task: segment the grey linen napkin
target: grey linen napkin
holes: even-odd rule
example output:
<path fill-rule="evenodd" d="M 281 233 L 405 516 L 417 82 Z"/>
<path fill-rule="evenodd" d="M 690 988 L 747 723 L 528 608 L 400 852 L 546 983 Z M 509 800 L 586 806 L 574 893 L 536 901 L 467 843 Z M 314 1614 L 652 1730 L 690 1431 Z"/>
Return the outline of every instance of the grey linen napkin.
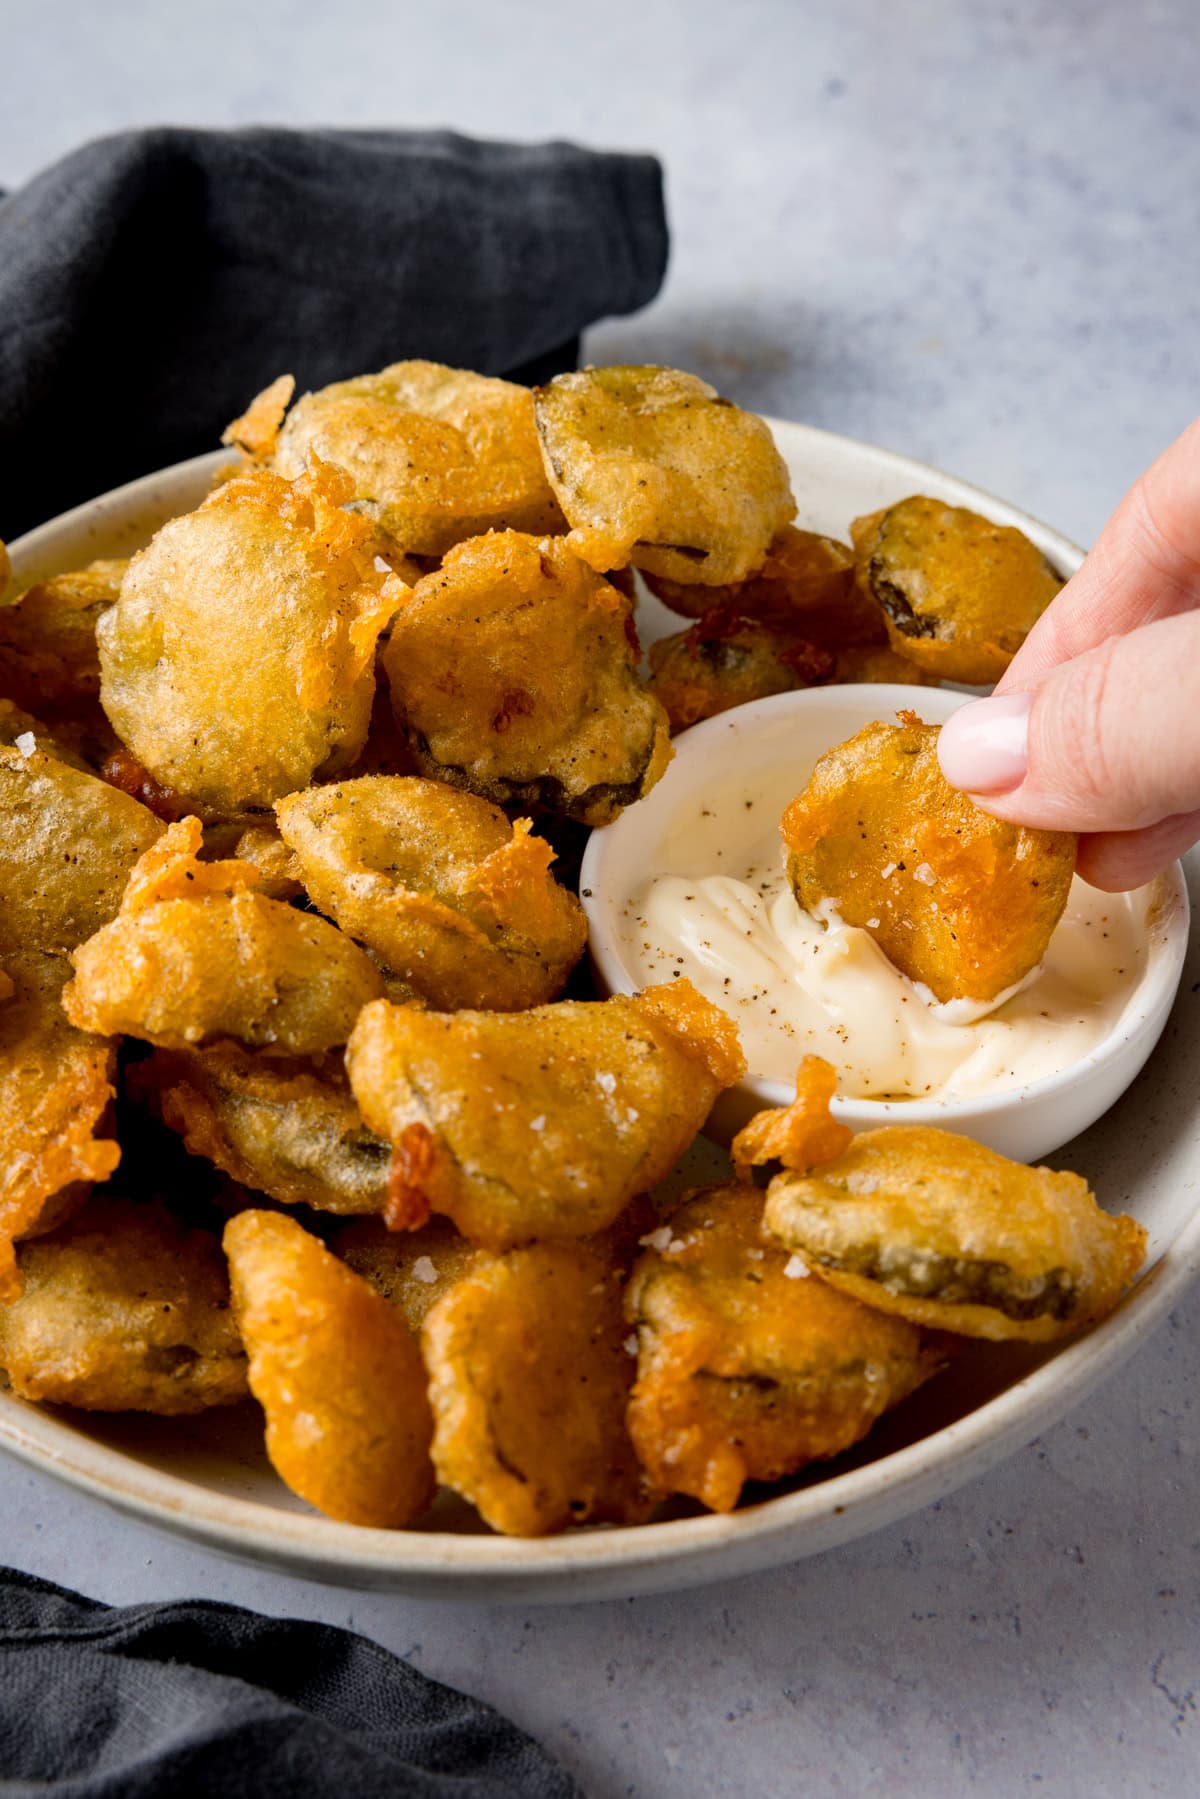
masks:
<path fill-rule="evenodd" d="M 90 142 L 0 201 L 0 538 L 7 539 L 108 487 L 216 445 L 221 429 L 277 373 L 294 372 L 300 391 L 413 356 L 536 380 L 574 363 L 581 329 L 605 315 L 628 313 L 653 299 L 665 274 L 667 243 L 660 165 L 650 156 L 596 152 L 565 143 L 524 146 L 473 140 L 450 132 L 239 130 L 226 133 L 163 127 Z"/>
<path fill-rule="evenodd" d="M 194 1794 L 213 1799 L 532 1799 L 583 1799 L 578 1786 L 536 1743 L 490 1708 L 426 1677 L 382 1648 L 353 1633 L 307 1621 L 269 1618 L 232 1605 L 195 1601 L 112 1608 L 14 1570 L 0 1570 L 0 1793 L 9 1799 L 177 1799 Z"/>

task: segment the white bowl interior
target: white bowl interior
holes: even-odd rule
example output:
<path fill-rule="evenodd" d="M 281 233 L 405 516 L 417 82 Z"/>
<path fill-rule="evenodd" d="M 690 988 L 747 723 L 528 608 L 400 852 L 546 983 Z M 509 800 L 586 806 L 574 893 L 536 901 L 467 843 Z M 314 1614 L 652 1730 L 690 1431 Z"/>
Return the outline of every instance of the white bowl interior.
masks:
<path fill-rule="evenodd" d="M 1026 1443 L 1105 1377 L 1163 1320 L 1200 1268 L 1200 1122 L 1195 1099 L 1200 1080 L 1200 951 L 1193 948 L 1163 1042 L 1125 1098 L 1061 1157 L 1095 1184 L 1107 1204 L 1134 1213 L 1150 1231 L 1150 1270 L 1112 1317 L 1056 1352 L 972 1345 L 949 1373 L 887 1417 L 858 1450 L 727 1517 L 683 1515 L 632 1530 L 594 1529 L 540 1541 L 505 1540 L 482 1532 L 467 1509 L 442 1500 L 419 1531 L 381 1532 L 340 1524 L 312 1513 L 284 1489 L 264 1459 L 260 1419 L 249 1406 L 187 1420 L 111 1418 L 36 1407 L 0 1392 L 0 1444 L 32 1464 L 159 1528 L 180 1532 L 225 1553 L 339 1583 L 469 1600 L 574 1601 L 683 1587 L 789 1562 L 876 1529 L 938 1498 Z M 1081 553 L 1065 539 L 998 500 L 921 464 L 807 427 L 777 423 L 777 439 L 790 465 L 802 526 L 842 535 L 852 517 L 919 490 L 1023 528 L 1064 573 L 1076 567 Z M 228 455 L 219 451 L 131 484 L 55 520 L 10 546 L 18 585 L 100 555 L 129 554 L 167 518 L 198 503 Z M 728 1164 L 700 1140 L 671 1180 L 683 1186 L 720 1178 Z M 680 621 L 653 601 L 638 618 L 644 640 L 680 629 Z M 1200 860 L 1186 861 L 1193 892 L 1200 892 Z"/>
<path fill-rule="evenodd" d="M 778 810 L 804 787 L 818 756 L 874 720 L 891 721 L 902 708 L 915 708 L 930 723 L 943 723 L 968 697 L 959 692 L 879 684 L 822 688 L 778 695 L 717 715 L 676 738 L 674 761 L 648 797 L 588 840 L 580 884 L 588 917 L 590 951 L 599 982 L 609 992 L 633 992 L 642 982 L 627 952 L 627 921 L 649 876 L 660 872 L 695 876 L 714 871 L 695 864 L 687 832 L 679 829 L 717 789 L 756 792 L 766 783 L 775 785 Z M 1188 904 L 1179 866 L 1135 897 L 1144 914 L 1147 948 L 1144 971 L 1112 1031 L 1088 1056 L 1060 1074 L 984 1097 L 893 1101 L 838 1097 L 836 1114 L 856 1131 L 891 1122 L 932 1124 L 963 1132 L 1019 1160 L 1036 1161 L 1090 1125 L 1134 1079 L 1161 1034 L 1178 986 L 1188 939 Z M 725 1145 L 757 1109 L 788 1103 L 795 1091 L 788 1083 L 751 1075 L 720 1099 L 705 1130 Z"/>

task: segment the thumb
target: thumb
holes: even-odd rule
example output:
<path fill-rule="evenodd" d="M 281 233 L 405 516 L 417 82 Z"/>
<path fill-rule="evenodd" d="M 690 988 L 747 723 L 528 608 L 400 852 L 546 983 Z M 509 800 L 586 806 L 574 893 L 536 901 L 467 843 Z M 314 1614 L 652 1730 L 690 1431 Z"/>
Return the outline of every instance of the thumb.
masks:
<path fill-rule="evenodd" d="M 988 813 L 1027 826 L 1087 833 L 1134 832 L 1200 808 L 1200 611 L 1159 620 L 1107 641 L 1049 670 L 1031 691 L 1005 693 L 965 705 L 941 728 L 938 759 L 950 784 L 971 794 Z"/>

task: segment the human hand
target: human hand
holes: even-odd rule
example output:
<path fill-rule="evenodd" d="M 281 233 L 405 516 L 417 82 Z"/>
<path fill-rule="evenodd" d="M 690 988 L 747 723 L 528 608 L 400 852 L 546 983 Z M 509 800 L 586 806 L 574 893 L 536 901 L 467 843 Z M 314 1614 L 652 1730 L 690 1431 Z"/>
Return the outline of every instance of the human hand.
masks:
<path fill-rule="evenodd" d="M 946 779 L 996 816 L 1024 825 L 1080 832 L 1078 872 L 1094 886 L 1113 892 L 1147 882 L 1200 837 L 1200 423 L 1199 419 L 1138 480 L 1108 522 L 1085 562 L 1044 613 L 991 696 L 964 706 L 941 728 L 938 753 Z"/>

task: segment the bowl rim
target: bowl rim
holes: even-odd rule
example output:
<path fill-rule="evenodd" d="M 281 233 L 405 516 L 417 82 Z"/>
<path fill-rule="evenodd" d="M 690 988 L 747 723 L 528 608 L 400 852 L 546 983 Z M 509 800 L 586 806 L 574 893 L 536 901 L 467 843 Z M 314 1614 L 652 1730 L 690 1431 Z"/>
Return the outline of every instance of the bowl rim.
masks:
<path fill-rule="evenodd" d="M 760 1569 L 838 1545 L 898 1519 L 980 1475 L 1057 1419 L 1120 1364 L 1157 1328 L 1200 1272 L 1200 1207 L 1196 1208 L 1106 1320 L 1060 1346 L 1033 1369 L 953 1421 L 871 1461 L 728 1514 L 709 1514 L 624 1528 L 598 1527 L 532 1540 L 436 1531 L 380 1531 L 237 1496 L 154 1466 L 73 1426 L 71 1418 L 0 1392 L 0 1446 L 37 1470 L 52 1475 L 152 1527 L 179 1533 L 235 1558 L 279 1566 L 299 1575 L 429 1596 L 528 1603 L 666 1590 Z M 898 452 L 809 425 L 773 418 L 767 421 L 801 449 L 837 449 L 899 481 L 931 476 L 943 490 L 1003 522 L 1017 524 L 1067 570 L 1077 566 L 1083 554 L 1071 541 L 986 491 Z M 25 563 L 46 553 L 63 532 L 123 514 L 164 491 L 194 490 L 230 459 L 227 451 L 214 450 L 134 479 L 37 526 L 9 544 L 15 586 Z"/>
<path fill-rule="evenodd" d="M 1190 935 L 1190 908 L 1183 869 L 1178 859 L 1149 886 L 1160 888 L 1166 930 L 1161 953 L 1150 956 L 1123 1009 L 1103 1038 L 1081 1059 L 1056 1072 L 993 1094 L 960 1096 L 934 1101 L 914 1098 L 874 1099 L 863 1096 L 836 1096 L 832 1108 L 836 1116 L 871 1126 L 898 1120 L 953 1129 L 955 1119 L 997 1116 L 1027 1102 L 1045 1100 L 1101 1077 L 1115 1058 L 1170 1010 L 1181 979 Z M 862 695 L 865 725 L 872 710 L 886 715 L 912 705 L 914 692 L 957 710 L 973 696 L 946 689 L 914 689 L 900 684 L 848 683 L 781 693 L 736 707 L 695 724 L 672 739 L 678 763 L 699 764 L 713 744 L 732 728 L 750 737 L 759 724 L 794 715 L 840 710 Z M 614 914 L 629 893 L 616 895 L 609 889 L 604 865 L 619 843 L 619 820 L 590 834 L 583 856 L 580 881 L 589 930 L 589 952 L 612 993 L 634 993 L 639 986 L 622 959 Z M 794 1084 L 748 1073 L 734 1090 L 748 1091 L 771 1107 L 789 1104 L 794 1096 Z"/>

